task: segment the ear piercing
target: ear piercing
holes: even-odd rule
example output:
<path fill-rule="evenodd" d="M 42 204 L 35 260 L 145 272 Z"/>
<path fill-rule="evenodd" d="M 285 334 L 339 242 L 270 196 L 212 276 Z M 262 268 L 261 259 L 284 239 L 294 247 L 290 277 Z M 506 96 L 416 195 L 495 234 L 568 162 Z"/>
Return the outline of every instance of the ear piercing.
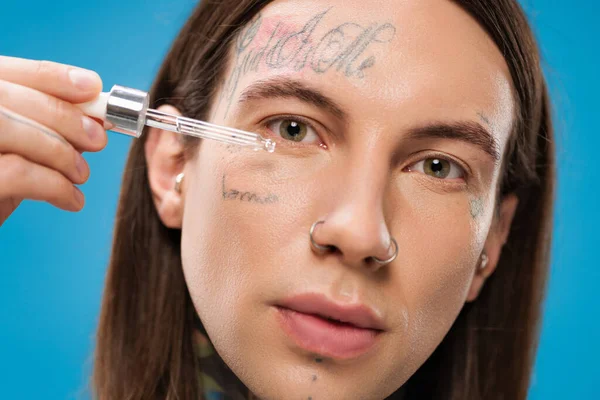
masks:
<path fill-rule="evenodd" d="M 180 194 L 181 192 L 181 185 L 184 178 L 184 173 L 181 173 L 176 176 L 175 181 L 174 190 L 178 193 Z"/>
<path fill-rule="evenodd" d="M 484 270 L 487 266 L 489 262 L 489 260 L 488 256 L 485 251 L 484 251 L 482 255 L 481 256 L 481 260 L 479 268 L 480 270 Z"/>

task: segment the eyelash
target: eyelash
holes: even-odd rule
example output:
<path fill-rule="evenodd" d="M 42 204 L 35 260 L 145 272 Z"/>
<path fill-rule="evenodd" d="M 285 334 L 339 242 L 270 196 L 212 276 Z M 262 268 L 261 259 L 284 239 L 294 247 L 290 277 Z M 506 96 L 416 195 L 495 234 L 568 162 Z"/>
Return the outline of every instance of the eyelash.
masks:
<path fill-rule="evenodd" d="M 417 164 L 433 158 L 446 161 L 455 167 L 460 169 L 462 177 L 449 179 L 433 177 L 420 172 L 424 177 L 430 178 L 442 184 L 455 187 L 467 182 L 470 176 L 470 171 L 468 167 L 462 163 L 442 153 L 436 152 L 431 152 L 421 156 L 416 160 L 412 161 L 403 171 L 414 172 L 409 170 Z M 323 148 L 328 148 L 321 136 L 320 129 L 315 128 L 315 124 L 307 118 L 291 114 L 289 115 L 280 115 L 266 119 L 261 124 L 274 136 L 284 142 L 288 146 L 300 147 L 313 146 L 316 142 L 296 142 L 282 138 L 278 133 L 268 127 L 275 122 L 292 121 L 303 123 L 310 129 L 312 129 L 319 140 L 317 144 Z M 462 182 L 455 182 L 459 180 Z"/>

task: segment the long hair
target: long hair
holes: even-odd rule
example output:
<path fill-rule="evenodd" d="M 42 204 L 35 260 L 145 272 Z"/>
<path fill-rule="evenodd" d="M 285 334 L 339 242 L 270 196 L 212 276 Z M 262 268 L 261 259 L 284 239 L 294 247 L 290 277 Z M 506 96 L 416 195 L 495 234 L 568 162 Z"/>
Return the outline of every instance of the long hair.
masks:
<path fill-rule="evenodd" d="M 431 356 L 403 387 L 404 399 L 503 399 L 526 400 L 532 366 L 536 351 L 549 262 L 555 175 L 554 147 L 549 101 L 536 43 L 523 12 L 515 0 L 456 0 L 487 32 L 501 51 L 509 67 L 516 95 L 516 121 L 503 161 L 503 174 L 498 191 L 498 201 L 511 192 L 519 197 L 518 208 L 496 272 L 488 280 L 476 301 L 465 305 L 449 332 Z M 99 399 L 166 399 L 195 400 L 201 398 L 198 375 L 199 365 L 194 353 L 192 337 L 197 317 L 183 275 L 180 254 L 180 231 L 168 229 L 161 223 L 154 206 L 147 175 L 144 147 L 145 136 L 133 142 L 125 169 L 114 234 L 113 249 L 104 292 L 96 345 L 92 389 Z M 229 50 L 239 32 L 270 0 L 204 0 L 197 7 L 175 40 L 150 90 L 153 107 L 168 103 L 177 106 L 185 116 L 206 119 L 227 66 Z M 186 146 L 193 149 L 197 142 L 191 139 Z"/>

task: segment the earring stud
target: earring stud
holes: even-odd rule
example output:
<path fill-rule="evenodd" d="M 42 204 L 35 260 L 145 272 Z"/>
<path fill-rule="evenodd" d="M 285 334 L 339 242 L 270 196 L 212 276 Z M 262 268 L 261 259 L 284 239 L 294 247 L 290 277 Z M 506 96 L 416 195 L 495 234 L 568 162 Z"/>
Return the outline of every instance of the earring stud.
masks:
<path fill-rule="evenodd" d="M 489 259 L 486 253 L 484 252 L 481 256 L 480 270 L 482 270 L 486 268 L 489 262 Z"/>
<path fill-rule="evenodd" d="M 184 173 L 181 173 L 176 176 L 175 181 L 174 190 L 178 193 L 180 194 L 181 192 L 181 185 L 184 178 Z"/>

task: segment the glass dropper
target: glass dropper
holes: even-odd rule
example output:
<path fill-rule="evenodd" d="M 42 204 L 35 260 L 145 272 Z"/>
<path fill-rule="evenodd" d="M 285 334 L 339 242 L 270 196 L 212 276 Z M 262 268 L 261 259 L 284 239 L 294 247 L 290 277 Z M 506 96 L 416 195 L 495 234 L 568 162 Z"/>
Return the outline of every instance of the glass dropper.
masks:
<path fill-rule="evenodd" d="M 270 139 L 266 139 L 257 134 L 237 129 L 221 126 L 198 120 L 162 112 L 148 107 L 149 101 L 149 96 L 147 92 L 116 85 L 109 92 L 101 93 L 98 98 L 90 102 L 77 105 L 87 115 L 105 121 L 108 129 L 134 137 L 139 138 L 143 131 L 144 125 L 204 139 L 216 140 L 225 143 L 249 147 L 255 150 L 264 150 L 271 153 L 275 150 L 275 142 Z"/>

